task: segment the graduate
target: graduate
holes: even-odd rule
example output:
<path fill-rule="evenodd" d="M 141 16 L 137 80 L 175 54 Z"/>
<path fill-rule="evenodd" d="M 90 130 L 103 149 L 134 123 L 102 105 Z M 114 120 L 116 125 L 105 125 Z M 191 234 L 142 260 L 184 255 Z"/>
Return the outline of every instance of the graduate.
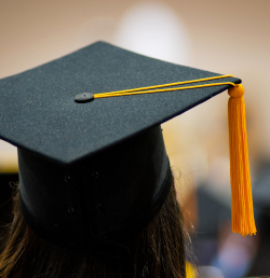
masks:
<path fill-rule="evenodd" d="M 240 84 L 241 80 L 230 75 L 223 75 L 157 60 L 128 51 L 103 42 L 97 42 L 62 58 L 13 76 L 0 80 L 0 138 L 18 147 L 19 181 L 14 193 L 13 211 L 14 217 L 8 231 L 8 236 L 0 258 L 0 278 L 42 278 L 129 277 L 152 278 L 162 277 L 179 278 L 186 277 L 185 248 L 181 211 L 177 202 L 173 177 L 163 140 L 160 124 L 196 106 L 228 89 L 231 97 L 229 107 L 231 173 L 233 230 L 242 234 L 254 234 L 256 230 L 254 222 L 244 119 L 243 88 Z"/>

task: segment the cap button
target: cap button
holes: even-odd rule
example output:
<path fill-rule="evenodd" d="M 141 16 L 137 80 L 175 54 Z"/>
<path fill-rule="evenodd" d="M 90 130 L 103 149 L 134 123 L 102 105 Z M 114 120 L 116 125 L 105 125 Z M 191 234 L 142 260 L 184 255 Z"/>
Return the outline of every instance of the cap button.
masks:
<path fill-rule="evenodd" d="M 74 97 L 75 102 L 82 103 L 92 101 L 94 98 L 94 94 L 86 92 L 79 94 Z"/>

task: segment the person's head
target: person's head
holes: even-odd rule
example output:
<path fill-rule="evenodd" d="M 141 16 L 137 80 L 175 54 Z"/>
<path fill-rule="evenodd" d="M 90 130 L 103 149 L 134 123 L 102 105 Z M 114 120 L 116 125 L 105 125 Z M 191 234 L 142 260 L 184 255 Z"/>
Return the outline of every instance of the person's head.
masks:
<path fill-rule="evenodd" d="M 241 81 L 231 76 L 218 74 L 169 63 L 130 52 L 103 42 L 98 42 L 76 52 L 26 72 L 0 81 L 1 100 L 0 105 L 0 137 L 18 146 L 19 168 L 19 186 L 20 207 L 24 220 L 30 228 L 23 228 L 23 234 L 14 242 L 25 246 L 25 230 L 32 237 L 32 230 L 43 243 L 33 245 L 33 254 L 45 249 L 45 241 L 54 246 L 67 257 L 63 262 L 69 262 L 71 256 L 78 258 L 78 253 L 88 254 L 79 260 L 83 262 L 89 260 L 97 264 L 115 267 L 120 264 L 119 271 L 124 273 L 129 271 L 145 277 L 170 276 L 184 268 L 183 256 L 184 252 L 178 211 L 172 209 L 177 207 L 175 197 L 171 198 L 173 180 L 160 126 L 165 121 L 192 108 Z M 33 266 L 37 267 L 33 261 L 37 256 L 23 257 L 30 248 L 14 247 L 12 243 L 3 254 L 19 252 L 18 259 L 11 263 L 14 267 L 17 262 L 20 267 L 23 258 Z M 50 260 L 50 264 L 44 271 L 52 268 L 70 273 L 71 263 L 66 267 L 54 267 L 58 261 L 51 262 L 52 255 L 42 255 L 40 268 Z M 15 224 L 11 240 L 19 230 L 15 215 Z M 90 271 L 97 271 L 95 264 Z M 221 83 L 214 83 L 217 79 L 222 79 Z M 35 241 L 30 239 L 29 244 Z"/>
<path fill-rule="evenodd" d="M 14 201 L 14 218 L 6 245 L 1 257 L 0 268 L 3 278 L 18 277 L 80 278 L 85 277 L 143 277 L 147 278 L 162 277 L 182 278 L 185 274 L 185 261 L 181 214 L 178 206 L 171 169 L 165 149 L 161 127 L 157 126 L 149 129 L 139 134 L 68 166 L 60 164 L 23 149 L 18 148 L 19 168 L 19 186 Z"/>
<path fill-rule="evenodd" d="M 185 262 L 184 237 L 181 212 L 176 199 L 176 193 L 173 183 L 164 203 L 157 214 L 139 233 L 131 238 L 129 243 L 130 253 L 126 258 L 120 258 L 97 254 L 92 252 L 81 251 L 60 247 L 49 242 L 39 237 L 29 226 L 24 220 L 21 210 L 20 203 L 19 188 L 16 188 L 14 194 L 13 208 L 14 220 L 9 226 L 5 247 L 0 257 L 0 278 L 22 278 L 26 277 L 33 278 L 84 278 L 88 277 L 95 278 L 99 277 L 106 278 L 119 278 L 121 277 L 126 278 L 130 277 L 151 278 L 161 277 L 180 278 L 185 277 Z"/>

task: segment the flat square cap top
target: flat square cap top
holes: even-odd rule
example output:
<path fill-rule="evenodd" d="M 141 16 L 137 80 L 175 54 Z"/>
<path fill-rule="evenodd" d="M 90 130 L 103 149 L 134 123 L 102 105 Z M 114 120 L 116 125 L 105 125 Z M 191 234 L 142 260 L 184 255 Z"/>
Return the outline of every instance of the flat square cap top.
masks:
<path fill-rule="evenodd" d="M 16 75 L 0 80 L 0 138 L 5 140 L 21 148 L 29 150 L 60 163 L 69 164 L 83 158 L 159 124 L 201 103 L 228 88 L 227 85 L 170 92 L 105 98 L 83 103 L 78 103 L 74 101 L 76 95 L 86 92 L 96 94 L 100 93 L 169 83 L 215 76 L 220 74 L 214 73 L 165 62 L 130 52 L 103 42 L 98 42 L 80 50 L 56 60 Z M 221 82 L 241 83 L 238 78 L 225 78 Z"/>

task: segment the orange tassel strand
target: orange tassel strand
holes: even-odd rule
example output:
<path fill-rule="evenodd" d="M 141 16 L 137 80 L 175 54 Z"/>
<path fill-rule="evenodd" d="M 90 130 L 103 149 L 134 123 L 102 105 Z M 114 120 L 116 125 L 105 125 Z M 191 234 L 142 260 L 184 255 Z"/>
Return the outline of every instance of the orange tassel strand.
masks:
<path fill-rule="evenodd" d="M 228 89 L 230 97 L 228 105 L 229 133 L 230 155 L 231 188 L 232 202 L 232 228 L 233 232 L 242 234 L 242 236 L 256 234 L 256 230 L 254 218 L 252 193 L 251 184 L 249 165 L 247 140 L 244 97 L 244 87 L 241 85 L 236 85 Z"/>

